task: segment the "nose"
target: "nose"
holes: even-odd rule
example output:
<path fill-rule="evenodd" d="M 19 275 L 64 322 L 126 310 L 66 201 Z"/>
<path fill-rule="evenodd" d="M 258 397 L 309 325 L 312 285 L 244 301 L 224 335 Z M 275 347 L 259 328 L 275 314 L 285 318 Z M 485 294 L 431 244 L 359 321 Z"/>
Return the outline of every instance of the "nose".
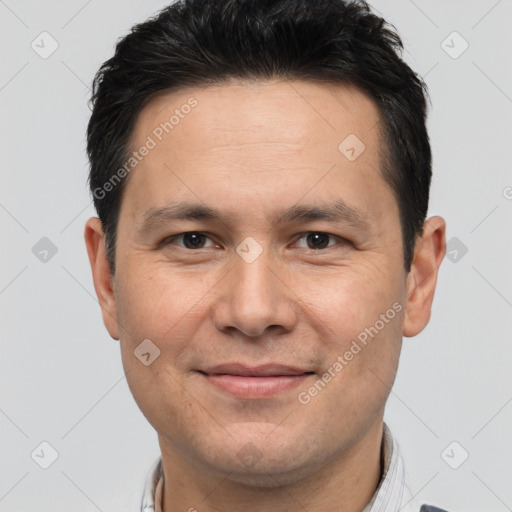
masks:
<path fill-rule="evenodd" d="M 214 314 L 214 321 L 217 329 L 223 332 L 238 331 L 248 337 L 254 338 L 264 336 L 267 330 L 277 330 L 287 332 L 292 331 L 298 319 L 297 308 L 294 301 L 296 296 L 287 283 L 282 268 L 275 264 L 264 252 L 255 261 L 249 262 L 234 254 L 233 268 L 223 280 Z"/>

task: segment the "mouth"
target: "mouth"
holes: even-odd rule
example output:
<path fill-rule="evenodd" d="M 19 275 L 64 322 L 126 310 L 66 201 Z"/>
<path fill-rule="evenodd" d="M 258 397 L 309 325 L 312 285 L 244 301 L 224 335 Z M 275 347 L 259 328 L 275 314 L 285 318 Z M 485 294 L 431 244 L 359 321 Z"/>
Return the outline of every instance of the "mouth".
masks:
<path fill-rule="evenodd" d="M 235 363 L 230 363 L 216 366 L 200 372 L 209 384 L 222 391 L 241 399 L 251 399 L 266 398 L 293 389 L 316 373 L 309 370 L 277 364 L 269 364 L 251 367 Z"/>

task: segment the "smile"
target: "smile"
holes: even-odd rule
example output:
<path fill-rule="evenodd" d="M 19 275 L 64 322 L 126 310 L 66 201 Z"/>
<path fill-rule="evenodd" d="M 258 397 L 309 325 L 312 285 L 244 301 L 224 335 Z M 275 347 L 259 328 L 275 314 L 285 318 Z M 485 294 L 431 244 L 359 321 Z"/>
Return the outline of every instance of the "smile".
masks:
<path fill-rule="evenodd" d="M 250 399 L 267 398 L 282 392 L 290 390 L 298 386 L 311 376 L 314 372 L 292 367 L 272 364 L 255 367 L 249 367 L 238 364 L 226 364 L 211 368 L 206 371 L 200 371 L 209 384 L 240 399 Z"/>

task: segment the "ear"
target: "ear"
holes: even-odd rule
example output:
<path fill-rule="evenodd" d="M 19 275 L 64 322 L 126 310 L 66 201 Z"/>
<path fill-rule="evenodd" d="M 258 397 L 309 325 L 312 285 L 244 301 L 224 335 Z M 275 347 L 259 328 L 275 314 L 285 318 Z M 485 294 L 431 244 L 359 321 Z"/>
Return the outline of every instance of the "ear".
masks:
<path fill-rule="evenodd" d="M 407 298 L 403 334 L 407 337 L 415 336 L 422 331 L 429 322 L 431 310 L 437 279 L 438 272 L 446 251 L 446 224 L 443 218 L 435 216 L 429 219 L 424 223 L 423 235 L 417 239 L 411 269 L 407 277 Z"/>
<path fill-rule="evenodd" d="M 105 238 L 100 219 L 93 217 L 86 222 L 84 236 L 92 272 L 95 290 L 102 311 L 103 321 L 111 337 L 117 341 L 119 338 L 115 294 L 113 285 L 114 281 L 107 259 L 105 247 Z"/>

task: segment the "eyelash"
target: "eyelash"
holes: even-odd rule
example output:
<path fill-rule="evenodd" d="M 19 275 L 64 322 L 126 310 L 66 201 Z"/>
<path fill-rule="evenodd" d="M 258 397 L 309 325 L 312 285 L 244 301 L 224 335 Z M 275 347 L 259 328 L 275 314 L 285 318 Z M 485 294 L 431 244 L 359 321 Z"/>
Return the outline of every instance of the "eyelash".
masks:
<path fill-rule="evenodd" d="M 165 246 L 173 244 L 177 239 L 181 238 L 186 235 L 192 234 L 196 234 L 211 239 L 206 233 L 195 231 L 191 231 L 189 232 L 184 232 L 167 238 L 162 241 L 158 246 Z M 309 231 L 298 234 L 300 235 L 296 242 L 304 238 L 308 235 L 313 234 L 325 235 L 331 238 L 336 240 L 343 245 L 351 242 L 341 237 L 328 233 L 320 231 Z M 313 252 L 317 252 L 324 251 L 335 246 L 337 244 L 333 244 L 325 248 L 317 249 L 311 249 L 307 248 L 306 250 Z M 189 251 L 198 251 L 205 248 L 191 249 L 184 247 L 179 248 Z"/>

